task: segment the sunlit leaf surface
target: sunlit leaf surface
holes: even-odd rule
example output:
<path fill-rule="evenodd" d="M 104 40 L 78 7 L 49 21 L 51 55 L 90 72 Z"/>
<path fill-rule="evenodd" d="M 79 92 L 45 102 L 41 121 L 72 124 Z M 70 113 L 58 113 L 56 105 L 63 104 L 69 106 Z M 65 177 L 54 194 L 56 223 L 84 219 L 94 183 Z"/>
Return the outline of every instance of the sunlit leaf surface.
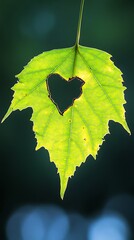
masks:
<path fill-rule="evenodd" d="M 124 95 L 125 88 L 122 83 L 121 71 L 116 67 L 110 59 L 111 55 L 103 51 L 91 48 L 80 46 L 49 51 L 43 53 L 32 59 L 29 63 L 19 75 L 17 75 L 19 82 L 13 86 L 14 94 L 11 105 L 6 115 L 3 120 L 9 116 L 11 112 L 17 110 L 17 109 L 22 110 L 31 106 L 33 113 L 31 119 L 33 123 L 33 129 L 37 141 L 37 145 L 36 149 L 43 147 L 49 150 L 50 160 L 54 162 L 58 170 L 61 186 L 61 197 L 63 198 L 67 185 L 69 177 L 73 176 L 77 166 L 80 166 L 83 161 L 84 163 L 88 155 L 92 155 L 95 159 L 100 146 L 104 140 L 104 136 L 109 133 L 108 124 L 110 119 L 121 124 L 129 133 L 129 129 L 125 120 L 125 113 L 123 104 L 125 104 Z M 84 81 L 82 88 L 82 95 L 74 101 L 73 105 L 66 110 L 62 116 L 56 106 L 51 100 L 49 96 L 47 84 L 47 78 L 52 74 L 58 74 L 67 81 L 76 77 L 77 77 Z"/>

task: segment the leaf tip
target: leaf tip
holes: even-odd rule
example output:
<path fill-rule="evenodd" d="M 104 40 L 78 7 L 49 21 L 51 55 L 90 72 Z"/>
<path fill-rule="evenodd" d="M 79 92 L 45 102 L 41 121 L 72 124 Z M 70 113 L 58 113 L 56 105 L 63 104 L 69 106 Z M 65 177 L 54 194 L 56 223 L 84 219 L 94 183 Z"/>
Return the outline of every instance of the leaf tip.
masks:
<path fill-rule="evenodd" d="M 8 117 L 12 112 L 13 111 L 10 107 L 7 112 L 4 116 L 2 120 L 1 121 L 2 124 Z"/>
<path fill-rule="evenodd" d="M 60 195 L 62 200 L 63 200 L 67 186 L 68 182 L 68 177 L 64 177 L 64 179 L 61 175 L 60 177 Z"/>
<path fill-rule="evenodd" d="M 128 126 L 126 130 L 127 131 L 130 136 L 131 134 L 131 132 Z"/>
<path fill-rule="evenodd" d="M 129 135 L 131 135 L 131 132 L 126 121 L 124 121 L 122 125 Z"/>

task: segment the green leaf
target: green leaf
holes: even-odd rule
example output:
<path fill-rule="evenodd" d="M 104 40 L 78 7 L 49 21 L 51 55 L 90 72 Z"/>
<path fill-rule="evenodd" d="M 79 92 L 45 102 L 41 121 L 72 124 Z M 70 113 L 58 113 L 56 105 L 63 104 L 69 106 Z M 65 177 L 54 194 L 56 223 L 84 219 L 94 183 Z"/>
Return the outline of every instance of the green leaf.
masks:
<path fill-rule="evenodd" d="M 9 116 L 11 112 L 17 110 L 17 109 L 22 110 L 29 107 L 33 108 L 33 112 L 31 120 L 33 121 L 33 129 L 37 141 L 37 145 L 36 149 L 43 147 L 49 151 L 50 156 L 50 160 L 54 162 L 58 170 L 60 176 L 61 190 L 60 189 L 61 198 L 63 198 L 69 178 L 74 175 L 77 166 L 80 166 L 83 161 L 84 163 L 88 155 L 92 155 L 95 159 L 100 146 L 104 140 L 104 136 L 109 132 L 108 124 L 110 119 L 119 123 L 130 133 L 129 129 L 125 120 L 125 113 L 123 105 L 125 104 L 124 93 L 125 88 L 122 83 L 121 71 L 116 67 L 110 59 L 111 55 L 103 51 L 78 45 L 73 47 L 45 52 L 36 57 L 31 60 L 21 73 L 17 76 L 20 80 L 13 86 L 14 95 L 11 105 L 3 120 Z M 48 93 L 46 81 L 50 74 L 58 74 L 67 81 L 71 78 L 77 77 L 83 80 L 85 83 L 82 88 L 82 95 L 74 101 L 73 105 L 64 112 L 63 116 L 59 113 L 55 105 L 48 96 Z"/>

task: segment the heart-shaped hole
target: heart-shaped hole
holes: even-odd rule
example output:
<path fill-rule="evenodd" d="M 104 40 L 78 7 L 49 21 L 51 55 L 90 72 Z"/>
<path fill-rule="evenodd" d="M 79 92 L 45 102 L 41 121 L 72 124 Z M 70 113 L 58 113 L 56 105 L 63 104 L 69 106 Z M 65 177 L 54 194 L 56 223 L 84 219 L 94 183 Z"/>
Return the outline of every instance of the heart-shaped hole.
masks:
<path fill-rule="evenodd" d="M 85 82 L 81 79 L 77 77 L 75 77 L 71 78 L 67 81 L 57 74 L 51 74 L 48 78 L 46 82 L 47 84 L 47 88 L 49 93 L 49 97 L 56 106 L 60 114 L 63 115 L 66 110 L 71 106 L 72 106 L 75 100 L 76 99 L 80 97 L 82 93 L 82 86 L 83 86 Z"/>

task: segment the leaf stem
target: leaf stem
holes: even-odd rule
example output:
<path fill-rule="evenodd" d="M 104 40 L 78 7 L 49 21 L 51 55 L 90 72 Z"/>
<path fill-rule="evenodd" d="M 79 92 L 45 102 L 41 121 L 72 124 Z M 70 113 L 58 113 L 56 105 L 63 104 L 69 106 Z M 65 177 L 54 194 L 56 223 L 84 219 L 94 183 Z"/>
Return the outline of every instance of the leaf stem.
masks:
<path fill-rule="evenodd" d="M 75 41 L 76 48 L 79 44 L 81 30 L 81 26 L 83 13 L 84 4 L 85 0 L 81 0 L 80 9 L 79 13 L 79 17 L 77 29 L 76 42 Z"/>

